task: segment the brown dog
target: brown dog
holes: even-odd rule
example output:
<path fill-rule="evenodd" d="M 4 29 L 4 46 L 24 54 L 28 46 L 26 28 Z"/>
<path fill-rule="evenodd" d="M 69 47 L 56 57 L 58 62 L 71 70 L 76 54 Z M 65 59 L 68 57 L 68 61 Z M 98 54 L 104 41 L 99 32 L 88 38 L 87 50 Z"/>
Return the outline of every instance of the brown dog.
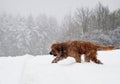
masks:
<path fill-rule="evenodd" d="M 52 44 L 50 54 L 56 56 L 56 58 L 51 62 L 53 63 L 57 63 L 58 61 L 68 57 L 69 56 L 75 58 L 76 62 L 80 63 L 81 61 L 81 55 L 84 54 L 85 56 L 85 62 L 90 62 L 90 60 L 98 64 L 102 64 L 102 63 L 101 61 L 97 59 L 97 51 L 98 49 L 105 50 L 112 50 L 116 48 L 113 46 L 107 46 L 97 45 L 91 42 L 87 41 L 84 41 L 76 40 L 74 41 L 69 41 L 58 43 L 56 43 Z"/>

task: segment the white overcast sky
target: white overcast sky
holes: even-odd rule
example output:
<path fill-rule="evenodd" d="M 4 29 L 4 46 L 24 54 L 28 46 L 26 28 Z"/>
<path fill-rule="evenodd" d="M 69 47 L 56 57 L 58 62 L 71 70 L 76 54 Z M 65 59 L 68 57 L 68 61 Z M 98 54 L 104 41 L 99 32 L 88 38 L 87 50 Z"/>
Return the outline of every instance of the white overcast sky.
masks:
<path fill-rule="evenodd" d="M 0 13 L 7 12 L 7 13 L 16 14 L 26 15 L 33 14 L 31 15 L 36 16 L 42 13 L 43 14 L 49 15 L 50 16 L 54 16 L 58 18 L 59 19 L 64 17 L 62 16 L 64 16 L 68 13 L 75 10 L 76 8 L 83 7 L 87 7 L 91 8 L 95 7 L 98 2 L 100 2 L 104 5 L 110 6 L 108 7 L 112 10 L 116 10 L 114 9 L 120 8 L 120 0 L 0 0 Z"/>

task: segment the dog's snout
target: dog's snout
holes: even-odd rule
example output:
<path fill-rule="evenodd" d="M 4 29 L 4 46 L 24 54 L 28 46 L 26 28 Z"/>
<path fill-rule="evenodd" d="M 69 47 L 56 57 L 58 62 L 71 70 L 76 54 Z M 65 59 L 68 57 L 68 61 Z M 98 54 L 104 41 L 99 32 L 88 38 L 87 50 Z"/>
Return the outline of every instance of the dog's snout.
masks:
<path fill-rule="evenodd" d="M 48 53 L 51 55 L 52 55 L 52 52 Z"/>

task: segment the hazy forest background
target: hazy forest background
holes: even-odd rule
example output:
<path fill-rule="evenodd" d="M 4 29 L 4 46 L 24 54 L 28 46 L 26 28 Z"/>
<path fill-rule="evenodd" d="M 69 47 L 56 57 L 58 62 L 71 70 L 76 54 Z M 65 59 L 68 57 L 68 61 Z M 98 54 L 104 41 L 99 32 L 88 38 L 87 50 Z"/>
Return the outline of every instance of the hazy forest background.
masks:
<path fill-rule="evenodd" d="M 65 16 L 61 23 L 59 23 L 55 17 L 47 16 L 44 14 L 40 14 L 39 16 L 35 17 L 34 18 L 31 14 L 27 17 L 26 17 L 19 15 L 13 15 L 5 13 L 1 13 L 0 16 L 0 56 L 15 56 L 27 54 L 36 55 L 48 54 L 49 53 L 50 45 L 54 42 L 69 40 L 75 40 L 73 39 L 84 40 L 89 40 L 98 44 L 109 45 L 114 45 L 118 47 L 116 48 L 120 48 L 120 9 L 117 9 L 111 12 L 108 6 L 105 6 L 100 3 L 98 3 L 93 9 L 85 8 L 78 8 L 73 12 L 75 13 L 67 13 L 69 14 Z"/>

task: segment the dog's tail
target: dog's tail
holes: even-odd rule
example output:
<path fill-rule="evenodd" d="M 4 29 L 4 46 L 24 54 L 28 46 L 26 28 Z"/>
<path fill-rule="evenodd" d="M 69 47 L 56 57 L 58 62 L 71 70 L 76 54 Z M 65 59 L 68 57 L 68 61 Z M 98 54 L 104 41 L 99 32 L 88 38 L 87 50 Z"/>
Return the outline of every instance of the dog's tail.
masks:
<path fill-rule="evenodd" d="M 117 48 L 114 46 L 107 46 L 101 45 L 97 45 L 97 49 L 100 50 L 113 50 Z"/>

